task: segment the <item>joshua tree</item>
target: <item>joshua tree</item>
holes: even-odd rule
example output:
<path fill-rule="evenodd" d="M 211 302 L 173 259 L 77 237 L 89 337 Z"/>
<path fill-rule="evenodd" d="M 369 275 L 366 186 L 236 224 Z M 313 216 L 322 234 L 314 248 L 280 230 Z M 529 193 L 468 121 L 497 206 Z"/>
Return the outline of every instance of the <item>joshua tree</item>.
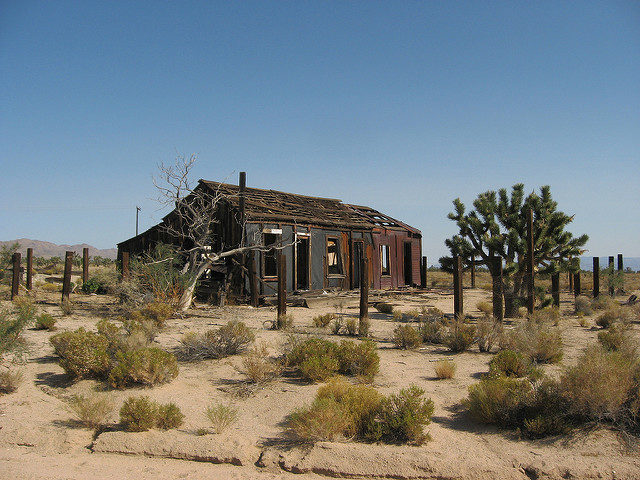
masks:
<path fill-rule="evenodd" d="M 503 278 L 503 287 L 506 317 L 512 316 L 517 308 L 519 300 L 524 296 L 526 267 L 526 214 L 531 207 L 534 218 L 534 262 L 537 273 L 554 273 L 563 269 L 571 269 L 568 259 L 579 255 L 584 252 L 582 248 L 588 240 L 587 234 L 576 238 L 564 229 L 574 218 L 556 210 L 557 203 L 552 199 L 549 186 L 541 186 L 539 195 L 533 192 L 524 198 L 524 184 L 515 184 L 509 197 L 506 189 L 481 193 L 473 203 L 474 210 L 465 214 L 465 207 L 458 197 L 453 202 L 455 211 L 449 214 L 448 218 L 456 222 L 460 233 L 445 241 L 452 255 L 461 256 L 467 262 L 475 257 L 480 257 L 480 263 L 487 266 L 494 276 L 494 266 L 490 259 L 494 255 L 502 258 L 504 263 Z M 440 262 L 444 270 L 452 270 L 452 257 L 441 257 Z"/>

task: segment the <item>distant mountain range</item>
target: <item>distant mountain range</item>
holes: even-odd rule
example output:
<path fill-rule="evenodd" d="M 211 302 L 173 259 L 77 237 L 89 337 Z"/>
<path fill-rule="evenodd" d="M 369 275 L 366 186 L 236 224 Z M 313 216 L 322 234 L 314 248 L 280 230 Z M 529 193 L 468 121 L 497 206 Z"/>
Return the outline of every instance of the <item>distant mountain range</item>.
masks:
<path fill-rule="evenodd" d="M 112 259 L 116 259 L 117 255 L 117 249 L 99 249 L 88 244 L 66 245 L 59 245 L 49 242 L 22 238 L 20 239 L 5 241 L 0 241 L 0 247 L 18 242 L 20 245 L 19 251 L 23 256 L 26 255 L 27 248 L 33 248 L 33 252 L 34 256 L 47 258 L 54 257 L 64 257 L 66 251 L 72 251 L 81 255 L 84 248 L 89 248 L 89 254 L 91 257 L 96 256 Z"/>

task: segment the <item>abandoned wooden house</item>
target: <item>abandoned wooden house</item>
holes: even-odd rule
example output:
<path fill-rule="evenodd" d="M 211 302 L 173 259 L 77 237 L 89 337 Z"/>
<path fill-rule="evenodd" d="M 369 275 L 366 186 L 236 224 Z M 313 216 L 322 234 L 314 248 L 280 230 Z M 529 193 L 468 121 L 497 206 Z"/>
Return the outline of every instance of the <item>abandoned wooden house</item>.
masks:
<path fill-rule="evenodd" d="M 241 173 L 240 186 L 203 180 L 195 188 L 218 198 L 216 238 L 212 239 L 212 249 L 238 245 L 241 237 L 246 245 L 285 246 L 280 250 L 264 248 L 244 256 L 245 264 L 238 275 L 231 274 L 232 262 L 217 266 L 201 279 L 198 296 L 207 300 L 215 300 L 210 296 L 219 289 L 221 283 L 237 282 L 229 288 L 241 295 L 248 295 L 251 285 L 251 275 L 257 276 L 257 287 L 261 296 L 271 296 L 276 292 L 278 269 L 277 259 L 280 252 L 286 257 L 286 290 L 292 292 L 357 289 L 360 285 L 361 256 L 365 255 L 368 261 L 369 285 L 375 289 L 392 289 L 420 284 L 421 254 L 421 231 L 368 207 L 348 204 L 336 199 L 316 197 L 255 188 L 244 188 L 244 175 Z M 138 255 L 151 249 L 159 242 L 179 244 L 181 240 L 167 235 L 165 225 L 172 220 L 169 213 L 161 223 L 134 237 L 118 244 L 119 259 L 124 251 L 132 255 Z"/>

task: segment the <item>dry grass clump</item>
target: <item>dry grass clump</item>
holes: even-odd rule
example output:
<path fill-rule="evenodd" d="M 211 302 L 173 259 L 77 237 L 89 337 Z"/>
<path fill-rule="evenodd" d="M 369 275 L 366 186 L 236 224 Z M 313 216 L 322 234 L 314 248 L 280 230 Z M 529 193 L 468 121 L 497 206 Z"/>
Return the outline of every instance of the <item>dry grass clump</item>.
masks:
<path fill-rule="evenodd" d="M 379 302 L 374 305 L 374 307 L 378 312 L 386 314 L 392 314 L 394 310 L 392 305 L 388 303 L 384 302 Z"/>
<path fill-rule="evenodd" d="M 574 311 L 576 315 L 583 315 L 588 316 L 592 314 L 592 302 L 588 297 L 580 295 L 581 296 L 576 296 L 574 304 Z"/>
<path fill-rule="evenodd" d="M 592 308 L 595 310 L 606 310 L 619 304 L 610 296 L 605 294 L 601 294 L 592 301 Z"/>
<path fill-rule="evenodd" d="M 98 429 L 105 425 L 109 420 L 115 407 L 113 401 L 106 396 L 96 394 L 86 397 L 82 395 L 76 395 L 71 398 L 68 403 L 68 408 L 77 418 L 81 425 L 87 428 L 94 429 Z"/>
<path fill-rule="evenodd" d="M 147 396 L 134 397 L 130 396 L 124 403 L 120 410 L 120 422 L 125 431 L 134 432 L 139 432 L 148 430 L 152 428 L 157 428 L 165 430 L 177 428 L 183 424 L 184 417 L 179 408 L 174 403 L 160 404 L 152 400 Z"/>
<path fill-rule="evenodd" d="M 0 394 L 7 394 L 16 391 L 19 386 L 22 382 L 24 376 L 22 371 L 13 371 L 9 369 L 0 371 Z"/>
<path fill-rule="evenodd" d="M 236 408 L 218 403 L 214 403 L 206 409 L 205 414 L 211 423 L 214 433 L 220 434 L 238 420 L 238 412 Z"/>
<path fill-rule="evenodd" d="M 55 330 L 55 326 L 56 320 L 53 316 L 47 313 L 43 313 L 36 317 L 34 328 L 37 330 L 46 330 L 51 331 Z"/>
<path fill-rule="evenodd" d="M 561 318 L 561 316 L 559 308 L 549 306 L 541 309 L 536 310 L 528 316 L 530 320 L 536 323 L 541 324 L 547 324 L 555 326 L 558 326 Z"/>
<path fill-rule="evenodd" d="M 326 314 L 314 316 L 312 321 L 313 325 L 314 326 L 320 328 L 324 328 L 328 326 L 336 317 L 337 316 L 333 313 L 328 313 Z"/>
<path fill-rule="evenodd" d="M 347 335 L 352 336 L 357 336 L 358 334 L 358 319 L 354 318 L 348 318 L 345 323 L 345 326 L 347 331 Z"/>
<path fill-rule="evenodd" d="M 393 320 L 396 322 L 403 322 L 403 323 L 419 321 L 421 315 L 420 311 L 413 309 L 415 310 L 410 310 L 406 312 L 403 312 L 396 310 L 393 311 Z"/>
<path fill-rule="evenodd" d="M 612 324 L 609 328 L 599 332 L 598 335 L 598 340 L 605 349 L 609 351 L 615 351 L 619 350 L 624 346 L 630 344 L 630 337 L 629 339 L 630 330 L 629 326 L 624 324 Z"/>
<path fill-rule="evenodd" d="M 37 308 L 32 298 L 27 296 L 18 296 L 13 300 L 13 304 L 15 308 L 17 317 L 19 321 L 27 325 L 33 322 L 35 318 L 37 312 Z"/>
<path fill-rule="evenodd" d="M 340 438 L 357 438 L 369 441 L 383 441 L 387 443 L 405 443 L 420 444 L 429 438 L 422 429 L 428 424 L 433 413 L 433 401 L 423 398 L 424 391 L 414 386 L 387 397 L 380 395 L 374 388 L 362 385 L 352 385 L 340 379 L 335 379 L 319 389 L 315 399 L 310 406 L 296 410 L 290 416 L 287 423 L 289 432 L 304 441 L 334 440 Z"/>
<path fill-rule="evenodd" d="M 136 385 L 142 385 L 151 386 L 171 382 L 178 374 L 178 368 L 177 361 L 174 355 L 170 353 L 155 347 L 151 347 L 128 351 L 120 351 L 115 354 L 115 363 L 108 376 L 108 382 L 113 388 L 122 389 Z"/>
<path fill-rule="evenodd" d="M 419 332 L 413 327 L 409 325 L 398 325 L 393 332 L 393 341 L 396 347 L 402 349 L 414 349 L 419 347 L 422 342 L 422 338 Z"/>
<path fill-rule="evenodd" d="M 512 330 L 503 334 L 501 341 L 501 349 L 508 349 L 526 356 L 533 362 L 540 363 L 558 363 L 562 358 L 562 352 L 563 348 L 561 335 L 559 329 L 546 323 L 539 323 L 529 319 L 521 322 Z"/>
<path fill-rule="evenodd" d="M 495 344 L 499 339 L 502 332 L 502 325 L 494 319 L 492 315 L 486 315 L 479 319 L 476 325 L 476 339 L 478 346 L 480 352 L 490 352 Z"/>
<path fill-rule="evenodd" d="M 243 322 L 235 321 L 230 321 L 225 325 L 216 329 L 209 330 L 203 334 L 189 333 L 185 334 L 180 341 L 181 343 L 177 351 L 180 358 L 187 361 L 193 361 L 205 359 L 216 359 L 221 358 L 239 353 L 245 349 L 255 338 L 254 334 Z"/>
<path fill-rule="evenodd" d="M 248 382 L 258 384 L 267 382 L 274 379 L 279 376 L 282 370 L 281 364 L 269 358 L 267 346 L 263 344 L 255 346 L 248 354 L 244 356 L 240 370 L 247 378 Z"/>
<path fill-rule="evenodd" d="M 311 338 L 302 342 L 294 344 L 286 358 L 287 365 L 293 368 L 306 380 L 315 382 L 324 380 L 338 373 L 360 377 L 371 381 L 379 369 L 379 358 L 375 343 L 370 341 L 356 342 L 343 340 L 340 344 L 331 341 L 317 338 Z"/>
<path fill-rule="evenodd" d="M 72 302 L 68 299 L 64 299 L 59 305 L 63 316 L 68 316 L 72 314 L 73 312 L 73 306 Z"/>
<path fill-rule="evenodd" d="M 597 325 L 603 328 L 610 328 L 614 323 L 619 322 L 625 324 L 629 324 L 633 319 L 633 311 L 628 307 L 619 305 L 615 305 L 607 309 L 597 317 L 596 322 Z"/>
<path fill-rule="evenodd" d="M 461 320 L 457 319 L 452 321 L 449 327 L 449 331 L 444 337 L 443 342 L 451 352 L 457 353 L 466 351 L 475 341 L 475 326 L 465 323 Z"/>
<path fill-rule="evenodd" d="M 435 374 L 438 379 L 450 379 L 454 377 L 456 370 L 456 366 L 455 362 L 448 360 L 441 360 L 436 363 L 434 367 Z"/>
<path fill-rule="evenodd" d="M 482 313 L 487 316 L 489 316 L 493 315 L 493 305 L 491 302 L 485 301 L 481 301 L 476 304 L 476 308 Z"/>
<path fill-rule="evenodd" d="M 0 309 L 0 357 L 6 353 L 21 349 L 24 345 L 22 334 L 29 321 L 28 319 L 19 317 L 15 318 L 10 315 L 8 311 Z"/>

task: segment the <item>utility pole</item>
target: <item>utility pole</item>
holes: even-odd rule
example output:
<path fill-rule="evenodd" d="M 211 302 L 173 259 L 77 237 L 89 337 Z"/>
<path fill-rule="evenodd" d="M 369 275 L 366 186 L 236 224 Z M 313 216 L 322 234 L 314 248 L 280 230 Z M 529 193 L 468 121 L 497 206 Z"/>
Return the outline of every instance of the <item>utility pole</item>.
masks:
<path fill-rule="evenodd" d="M 138 206 L 136 206 L 136 237 L 138 234 L 138 227 L 139 211 L 141 211 L 141 208 Z"/>

